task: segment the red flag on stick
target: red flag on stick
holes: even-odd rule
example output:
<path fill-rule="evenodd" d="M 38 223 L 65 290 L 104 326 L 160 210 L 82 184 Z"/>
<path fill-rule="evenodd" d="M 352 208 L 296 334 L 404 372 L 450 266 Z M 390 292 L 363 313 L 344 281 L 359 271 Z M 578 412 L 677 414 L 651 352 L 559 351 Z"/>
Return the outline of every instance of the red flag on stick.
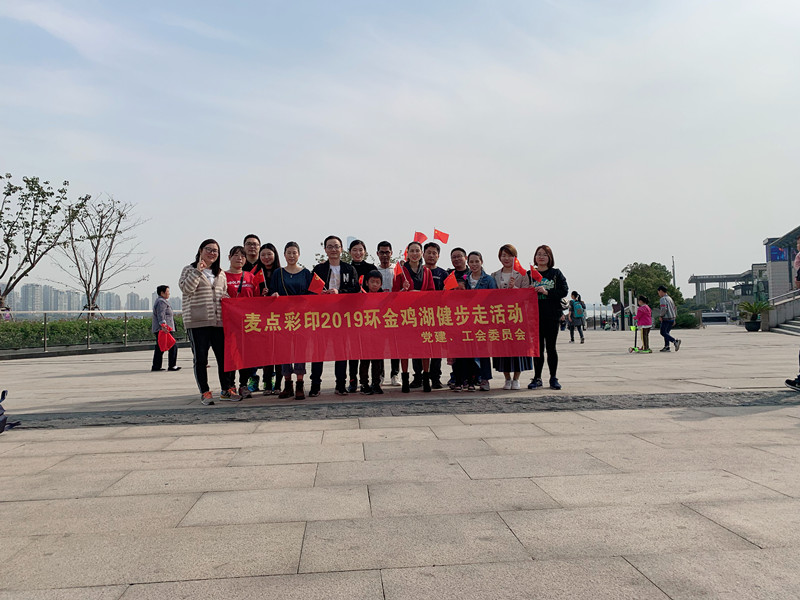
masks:
<path fill-rule="evenodd" d="M 541 282 L 543 278 L 541 274 L 535 267 L 531 265 L 530 271 L 532 279 L 537 282 Z"/>
<path fill-rule="evenodd" d="M 527 274 L 527 272 L 522 266 L 520 262 L 517 257 L 515 257 L 513 266 L 513 270 L 523 276 Z"/>
<path fill-rule="evenodd" d="M 446 277 L 443 283 L 444 285 L 444 290 L 452 290 L 458 288 L 458 284 L 454 270 Z"/>
<path fill-rule="evenodd" d="M 420 243 L 420 244 L 424 243 L 428 239 L 426 235 L 423 233 L 419 232 L 415 232 L 414 237 L 414 241 Z"/>
<path fill-rule="evenodd" d="M 359 277 L 359 281 L 360 289 L 361 293 L 367 293 L 363 286 L 364 279 L 364 275 L 362 275 Z"/>
<path fill-rule="evenodd" d="M 440 241 L 444 244 L 447 244 L 449 239 L 449 234 L 448 234 L 444 232 L 434 229 L 434 239 L 438 239 Z"/>
<path fill-rule="evenodd" d="M 313 276 L 312 281 L 308 289 L 308 291 L 314 294 L 320 294 L 324 290 L 325 286 L 325 282 L 320 278 L 318 274 L 314 273 Z"/>

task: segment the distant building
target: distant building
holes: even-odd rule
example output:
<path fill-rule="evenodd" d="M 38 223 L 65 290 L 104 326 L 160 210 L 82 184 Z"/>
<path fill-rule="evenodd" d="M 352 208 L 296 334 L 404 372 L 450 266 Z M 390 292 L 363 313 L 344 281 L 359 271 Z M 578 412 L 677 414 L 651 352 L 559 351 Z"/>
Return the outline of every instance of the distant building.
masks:
<path fill-rule="evenodd" d="M 24 284 L 20 290 L 20 303 L 19 310 L 24 311 L 34 311 L 41 312 L 43 309 L 43 299 L 42 286 L 38 284 Z"/>

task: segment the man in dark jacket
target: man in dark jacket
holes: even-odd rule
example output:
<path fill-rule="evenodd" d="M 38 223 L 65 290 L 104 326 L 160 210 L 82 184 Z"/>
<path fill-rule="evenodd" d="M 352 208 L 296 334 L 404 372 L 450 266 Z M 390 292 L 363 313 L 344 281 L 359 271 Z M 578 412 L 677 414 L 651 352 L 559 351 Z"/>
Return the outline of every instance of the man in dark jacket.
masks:
<path fill-rule="evenodd" d="M 314 267 L 313 273 L 319 276 L 325 283 L 325 288 L 321 294 L 357 293 L 361 291 L 357 273 L 353 266 L 341 261 L 342 241 L 338 236 L 331 235 L 326 238 L 323 244 L 328 260 Z M 347 360 L 335 361 L 335 376 L 336 380 L 335 391 L 336 395 L 346 395 Z M 309 397 L 318 397 L 320 393 L 323 362 L 313 362 L 311 370 L 311 386 L 309 392 Z"/>

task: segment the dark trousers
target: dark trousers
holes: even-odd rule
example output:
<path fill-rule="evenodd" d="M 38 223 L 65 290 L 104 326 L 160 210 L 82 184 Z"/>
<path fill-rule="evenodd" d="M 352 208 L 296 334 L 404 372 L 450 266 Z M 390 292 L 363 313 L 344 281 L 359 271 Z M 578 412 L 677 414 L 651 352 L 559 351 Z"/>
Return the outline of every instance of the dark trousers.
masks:
<path fill-rule="evenodd" d="M 342 360 L 340 361 L 335 361 L 335 378 L 337 384 L 344 383 L 347 376 L 347 360 Z M 311 369 L 311 379 L 312 383 L 320 384 L 323 370 L 323 362 L 313 362 Z"/>
<path fill-rule="evenodd" d="M 155 334 L 156 341 L 152 365 L 152 369 L 157 370 L 162 369 L 163 353 L 158 344 L 158 333 Z M 175 368 L 177 361 L 177 343 L 168 350 L 168 368 Z"/>
<path fill-rule="evenodd" d="M 242 369 L 238 371 L 239 375 L 239 386 L 246 386 L 250 377 L 255 375 L 257 368 L 248 368 L 246 369 Z M 226 389 L 231 387 L 235 387 L 236 377 L 236 371 L 232 371 L 230 372 L 226 372 L 227 382 L 228 380 L 228 385 Z"/>
<path fill-rule="evenodd" d="M 349 378 L 352 382 L 358 380 L 360 372 L 359 364 L 359 360 L 348 360 L 349 374 Z M 369 366 L 369 361 L 360 360 L 361 364 L 367 363 Z"/>
<path fill-rule="evenodd" d="M 558 357 L 556 346 L 557 337 L 559 332 L 559 321 L 542 320 L 539 324 L 539 356 L 533 358 L 534 370 L 534 377 L 540 379 L 542 374 L 545 360 L 544 354 L 546 353 L 546 359 L 551 378 L 557 377 Z"/>
<path fill-rule="evenodd" d="M 583 329 L 582 325 L 569 325 L 570 339 L 572 341 L 574 341 L 574 333 L 577 328 L 580 338 L 582 339 L 584 338 Z"/>
<path fill-rule="evenodd" d="M 641 329 L 642 343 L 642 350 L 649 350 L 649 337 L 650 327 Z"/>
<path fill-rule="evenodd" d="M 208 365 L 209 349 L 213 350 L 217 365 L 220 389 L 224 390 L 231 387 L 228 377 L 224 369 L 224 335 L 222 327 L 200 327 L 186 329 L 193 353 L 193 368 L 196 381 L 201 394 L 209 391 L 208 377 L 207 370 Z"/>
<path fill-rule="evenodd" d="M 431 358 L 430 363 L 429 372 L 431 379 L 440 379 L 442 372 L 441 368 L 442 362 L 442 358 Z M 422 364 L 422 359 L 412 359 L 413 370 L 415 378 L 420 378 L 423 371 Z"/>
<path fill-rule="evenodd" d="M 665 347 L 669 347 L 670 342 L 674 343 L 675 339 L 670 334 L 671 329 L 674 325 L 675 321 L 674 319 L 662 319 L 660 327 L 660 333 L 664 339 Z"/>
<path fill-rule="evenodd" d="M 456 358 L 453 363 L 453 380 L 455 385 L 462 386 L 471 383 L 475 384 L 479 372 L 479 368 L 476 359 L 470 358 Z"/>
<path fill-rule="evenodd" d="M 363 387 L 369 385 L 369 379 L 368 381 L 369 372 L 371 369 L 372 377 L 372 386 L 376 386 L 380 385 L 380 379 L 383 369 L 383 359 L 375 359 L 373 360 L 361 360 L 359 372 L 360 378 L 360 383 Z"/>

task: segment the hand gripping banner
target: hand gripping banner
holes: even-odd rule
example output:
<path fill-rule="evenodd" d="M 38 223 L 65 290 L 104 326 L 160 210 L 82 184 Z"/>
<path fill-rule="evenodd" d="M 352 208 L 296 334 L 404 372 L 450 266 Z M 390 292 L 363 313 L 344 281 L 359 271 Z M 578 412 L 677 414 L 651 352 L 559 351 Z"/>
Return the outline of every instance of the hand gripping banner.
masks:
<path fill-rule="evenodd" d="M 531 289 L 466 290 L 242 298 L 221 300 L 225 338 L 225 369 L 229 371 L 265 365 L 355 359 L 405 358 L 538 356 L 538 295 Z"/>

